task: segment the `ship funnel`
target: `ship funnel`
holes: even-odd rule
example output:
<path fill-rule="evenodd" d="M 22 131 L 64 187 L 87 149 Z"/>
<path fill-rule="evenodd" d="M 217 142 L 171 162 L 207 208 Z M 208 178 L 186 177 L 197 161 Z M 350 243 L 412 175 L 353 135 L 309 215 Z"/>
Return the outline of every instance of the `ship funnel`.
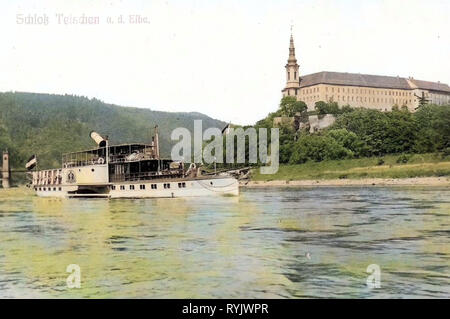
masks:
<path fill-rule="evenodd" d="M 100 147 L 106 147 L 107 141 L 101 135 L 94 131 L 91 131 L 90 136 L 97 144 Z"/>

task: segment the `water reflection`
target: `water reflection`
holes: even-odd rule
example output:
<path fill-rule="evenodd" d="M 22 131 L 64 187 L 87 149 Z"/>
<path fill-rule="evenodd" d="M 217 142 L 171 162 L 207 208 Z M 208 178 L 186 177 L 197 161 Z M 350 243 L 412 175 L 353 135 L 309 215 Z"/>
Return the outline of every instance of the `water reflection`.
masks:
<path fill-rule="evenodd" d="M 449 238 L 450 190 L 435 188 L 329 188 L 247 189 L 238 197 L 183 199 L 138 199 L 134 200 L 74 199 L 48 199 L 35 197 L 21 189 L 0 192 L 0 297 L 91 297 L 209 298 L 214 297 L 237 298 L 347 297 L 450 297 L 449 272 L 450 242 Z M 65 268 L 70 264 L 79 264 L 82 274 L 82 289 L 67 289 Z M 367 266 L 374 263 L 380 265 L 382 272 L 381 289 L 370 289 L 366 287 Z"/>

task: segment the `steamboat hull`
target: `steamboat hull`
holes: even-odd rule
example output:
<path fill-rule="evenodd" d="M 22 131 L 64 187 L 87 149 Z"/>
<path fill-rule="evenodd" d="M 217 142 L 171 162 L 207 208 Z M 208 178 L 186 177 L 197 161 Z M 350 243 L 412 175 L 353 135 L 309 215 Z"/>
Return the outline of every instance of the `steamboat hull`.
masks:
<path fill-rule="evenodd" d="M 204 178 L 170 180 L 159 180 L 111 183 L 104 185 L 62 185 L 54 186 L 50 185 L 44 186 L 35 186 L 34 189 L 39 197 L 79 198 L 173 198 L 188 197 L 211 196 L 239 196 L 239 185 L 237 179 L 230 177 L 204 177 Z"/>

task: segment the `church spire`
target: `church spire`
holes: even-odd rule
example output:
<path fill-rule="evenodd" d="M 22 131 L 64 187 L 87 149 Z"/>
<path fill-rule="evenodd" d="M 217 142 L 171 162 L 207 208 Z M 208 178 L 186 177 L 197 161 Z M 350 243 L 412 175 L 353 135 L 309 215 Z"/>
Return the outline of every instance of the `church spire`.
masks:
<path fill-rule="evenodd" d="M 291 30 L 289 50 L 289 55 L 287 63 L 285 66 L 286 72 L 286 78 L 287 82 L 285 87 L 282 91 L 284 96 L 297 96 L 299 87 L 300 87 L 299 82 L 299 65 L 297 64 L 297 60 L 295 56 L 295 51 L 294 40 L 292 30 L 292 25 Z"/>
<path fill-rule="evenodd" d="M 293 36 L 292 31 L 292 26 L 291 29 L 291 34 L 290 39 L 289 54 L 288 63 L 291 62 L 295 64 L 297 61 L 295 55 L 295 49 Z"/>

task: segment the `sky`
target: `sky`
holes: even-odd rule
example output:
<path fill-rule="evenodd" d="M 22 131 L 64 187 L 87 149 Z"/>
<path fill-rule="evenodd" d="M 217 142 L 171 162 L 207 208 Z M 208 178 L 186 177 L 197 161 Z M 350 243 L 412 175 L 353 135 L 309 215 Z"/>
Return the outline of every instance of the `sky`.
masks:
<path fill-rule="evenodd" d="M 322 0 L 308 1 L 263 1 L 259 0 L 195 1 L 184 0 L 176 1 L 55 0 L 13 1 L 0 0 L 0 91 L 18 91 L 81 95 L 119 105 L 147 108 L 164 111 L 200 112 L 217 119 L 238 124 L 252 124 L 277 109 L 286 77 L 284 66 L 287 62 L 290 32 L 292 24 L 300 75 L 324 71 L 348 72 L 407 77 L 412 76 L 417 79 L 450 83 L 450 1 L 397 0 L 335 1 Z M 77 24 L 72 18 L 83 16 L 98 17 L 98 24 Z M 131 23 L 130 16 L 134 16 L 134 20 L 141 23 Z"/>

